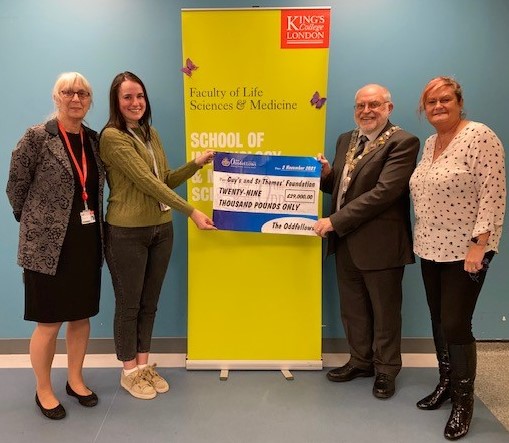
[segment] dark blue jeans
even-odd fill
[[[136,358],[136,354],[149,352],[153,328],[160,292],[167,269],[171,254],[173,241],[173,226],[171,222],[165,224],[147,227],[126,228],[106,224],[105,249],[106,260],[111,274],[115,297],[114,338],[117,357],[120,361],[129,361]]]

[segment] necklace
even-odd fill
[[[435,156],[437,156],[441,153],[443,152],[444,148],[442,144],[442,142],[440,137],[437,133],[437,137],[435,147]]]
[[[436,158],[448,147],[451,142],[455,137],[458,131],[457,131],[459,126],[462,121],[461,117],[454,127],[449,133],[451,133],[451,137],[443,137],[447,140],[448,138],[448,143],[444,143],[442,138],[438,132],[437,130],[437,136],[435,144],[434,154],[434,158]]]

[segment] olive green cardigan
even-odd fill
[[[159,178],[154,174],[152,157],[146,146],[129,134],[114,128],[107,128],[101,133],[100,144],[100,156],[105,166],[110,193],[108,199],[106,220],[110,225],[125,227],[140,227],[157,225],[171,221],[171,211],[161,211],[159,201],[189,216],[194,208],[173,190],[195,174],[200,167],[192,160],[176,170],[170,170],[160,138],[156,130],[151,127],[151,143],[159,173]],[[136,134],[142,139],[141,130],[135,129]]]

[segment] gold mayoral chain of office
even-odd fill
[[[357,164],[366,154],[385,145],[388,139],[396,132],[401,129],[399,126],[393,126],[388,130],[386,131],[370,144],[368,148],[364,150],[362,154],[356,157],[355,156],[355,152],[357,148],[357,143],[359,136],[359,130],[355,129],[352,134],[346,157],[346,164],[347,170],[346,176],[343,182],[342,190],[343,196],[345,193],[349,186],[351,179],[351,175]]]
[[[359,130],[355,129],[352,133],[348,151],[346,157],[346,164],[348,167],[348,177],[354,169],[358,162],[366,155],[370,152],[376,149],[383,147],[389,138],[396,132],[401,129],[399,126],[393,126],[383,133],[375,140],[369,144],[368,148],[364,150],[362,154],[356,157],[354,157],[356,149],[359,136]]]

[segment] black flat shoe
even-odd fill
[[[77,394],[70,386],[68,382],[67,381],[66,387],[66,391],[69,396],[72,396],[78,399],[79,403],[83,406],[87,407],[91,407],[96,406],[98,402],[98,398],[96,394],[92,391],[91,394],[84,396]]]
[[[47,409],[43,407],[39,400],[37,393],[36,393],[35,397],[35,401],[37,405],[40,409],[43,415],[50,419],[54,420],[58,420],[62,419],[66,416],[66,412],[63,406],[60,404],[54,408],[50,409]]]

